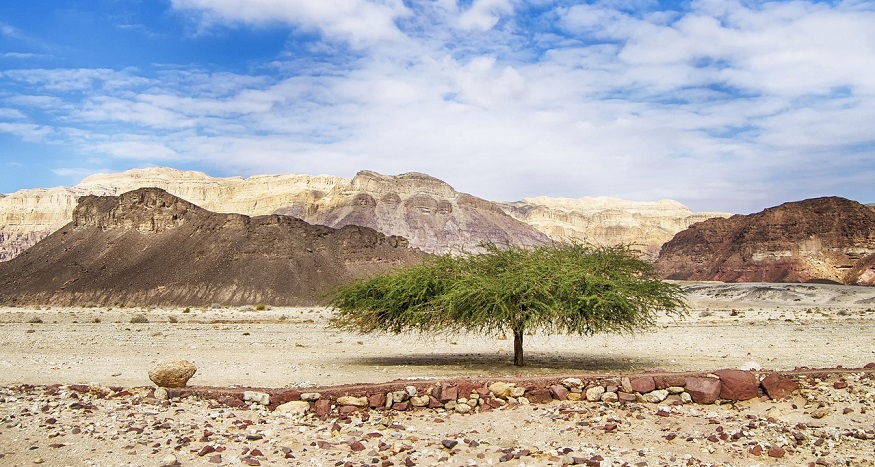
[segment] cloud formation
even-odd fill
[[[875,10],[870,2],[774,2],[755,4],[730,0],[695,0],[682,9],[649,2],[522,2],[511,0],[404,2],[400,0],[172,0],[173,11],[187,16],[205,36],[239,29],[288,28],[289,40],[269,58],[232,70],[207,64],[135,65],[118,68],[18,68],[0,72],[0,131],[24,139],[68,146],[102,169],[112,160],[135,164],[177,164],[230,174],[293,172],[350,176],[355,170],[368,169],[392,174],[417,170],[442,178],[460,190],[495,200],[512,200],[527,196],[613,196],[644,200],[675,198],[698,210],[749,212],[786,201],[827,194],[874,202],[870,179],[875,179],[875,139],[868,123],[875,120]]]

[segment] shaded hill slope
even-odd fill
[[[837,197],[826,197],[787,203],[750,215],[738,215],[725,219],[708,219],[680,232],[664,245],[656,264],[657,271],[665,278],[687,280],[714,280],[732,282],[793,282],[826,281],[846,284],[875,285],[875,211],[857,202]]]
[[[69,305],[142,305],[165,304],[200,306],[215,304],[239,305],[243,304],[308,305],[316,303],[321,295],[335,285],[353,278],[421,260],[423,252],[408,248],[406,239],[381,234],[369,228],[351,226],[340,229],[312,225],[292,217],[273,215],[250,217],[238,214],[219,214],[208,211],[156,188],[143,188],[115,197],[88,196],[81,198],[73,213],[73,221],[9,262],[0,263],[0,302]]]

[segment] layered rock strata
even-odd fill
[[[740,282],[829,282],[852,285],[875,285],[875,211],[857,202],[837,197],[825,197],[783,204],[751,215],[738,215],[725,219],[711,219],[694,225],[678,234],[663,246],[655,268],[665,278],[686,280]]]
[[[113,197],[87,196],[82,198],[73,213],[73,221],[12,260],[0,264],[0,303],[19,304],[32,303],[58,305],[143,305],[166,304],[201,306],[216,304],[245,304],[308,305],[317,303],[330,288],[353,278],[420,261],[424,253],[407,247],[407,241],[401,237],[384,235],[366,227],[350,226],[339,229],[312,225],[298,219],[277,215],[251,217],[239,214],[220,214],[208,211],[157,188],[144,188]]]

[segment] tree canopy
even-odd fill
[[[396,270],[341,286],[330,293],[329,304],[335,309],[330,324],[341,329],[365,333],[378,332],[399,333],[412,330],[430,334],[448,334],[462,331],[489,334],[514,334],[514,365],[524,366],[523,337],[525,332],[563,333],[585,335],[607,332],[633,332],[654,326],[658,311],[682,317],[687,309],[681,287],[655,279],[651,263],[641,259],[628,246],[600,247],[578,244],[551,244],[532,248],[486,245],[483,253],[458,256],[448,254],[430,257],[420,264]]]

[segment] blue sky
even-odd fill
[[[835,194],[871,204],[875,196],[875,1],[787,1],[783,2],[606,0],[587,2],[532,0],[170,0],[48,0],[0,3],[0,194],[25,188],[74,185],[89,174],[160,165],[224,176],[276,173],[328,174],[349,177],[362,168],[388,174],[416,171],[439,177],[459,190],[489,199],[508,201],[539,195],[567,197],[610,196],[636,200],[677,199],[697,211],[753,212],[788,201]]]

